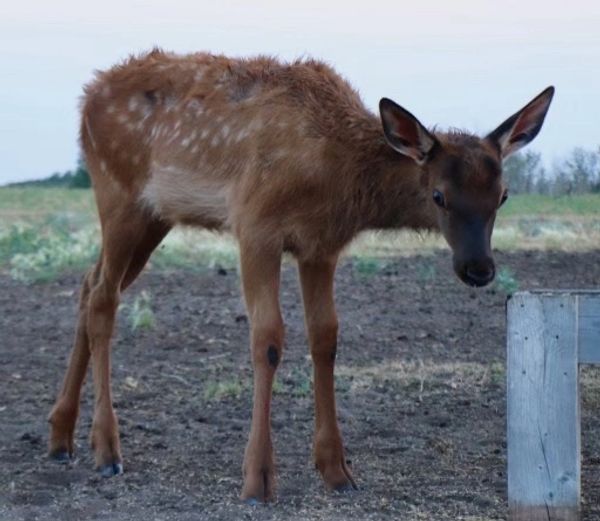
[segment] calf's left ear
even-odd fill
[[[502,158],[506,158],[533,140],[540,131],[554,94],[554,87],[550,86],[524,107],[505,121],[491,133],[486,136],[486,139],[490,141],[500,149]]]

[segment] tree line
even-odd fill
[[[516,154],[507,159],[504,164],[504,175],[505,181],[511,193],[531,193],[556,196],[586,193],[600,193],[600,147],[594,151],[578,147],[572,150],[566,159],[554,164],[549,171],[543,164],[541,154],[531,151]]]
[[[48,177],[42,179],[13,183],[9,186],[22,186],[53,187],[63,187],[77,189],[91,187],[91,182],[87,168],[84,160],[80,158],[75,169],[61,173],[57,171]]]

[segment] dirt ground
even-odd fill
[[[120,478],[104,479],[95,474],[88,444],[92,402],[90,385],[86,385],[77,435],[76,462],[65,467],[46,460],[47,417],[60,382],[71,344],[80,274],[70,274],[55,282],[28,286],[3,277],[0,283],[0,520],[145,520],[295,520],[310,519],[493,520],[506,518],[505,362],[505,294],[497,288],[477,290],[464,287],[451,272],[449,252],[433,256],[385,260],[366,270],[349,258],[337,273],[337,298],[340,321],[337,377],[339,414],[347,451],[360,491],[350,494],[327,494],[310,460],[313,419],[310,374],[296,275],[291,262],[283,272],[282,301],[287,328],[287,343],[274,397],[273,426],[278,468],[278,499],[273,505],[253,507],[239,503],[242,456],[250,421],[251,381],[246,320],[240,298],[238,275],[232,270],[144,274],[124,297],[113,357],[114,395],[120,422],[125,472]],[[600,251],[589,253],[526,252],[497,255],[498,264],[511,269],[522,288],[598,288],[600,284]],[[583,391],[583,520],[600,520],[600,372],[589,371]],[[128,320],[128,306],[143,288],[149,292],[155,316],[155,329],[133,331]]]

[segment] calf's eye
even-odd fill
[[[432,196],[434,202],[437,206],[441,207],[445,207],[445,202],[443,194],[438,190],[434,190]]]

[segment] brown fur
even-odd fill
[[[103,250],[96,266],[86,277],[81,295],[78,332],[63,387],[50,417],[52,428],[50,453],[61,456],[71,454],[81,386],[91,354],[96,400],[92,434],[97,466],[106,474],[118,473],[121,460],[116,416],[112,407],[110,384],[110,341],[120,294],[136,277],[157,245],[174,225],[181,223],[219,230],[230,230],[239,241],[243,288],[251,324],[251,344],[254,369],[254,404],[252,426],[244,461],[243,498],[271,499],[275,490],[269,414],[272,380],[283,350],[284,332],[278,297],[281,252],[291,251],[298,260],[309,342],[315,370],[315,461],[329,488],[354,487],[336,420],[333,374],[338,324],[333,299],[333,278],[339,252],[362,230],[377,228],[441,228],[453,247],[459,251],[466,235],[453,229],[451,211],[434,206],[431,189],[443,189],[450,202],[485,220],[489,234],[502,191],[498,148],[465,132],[437,133],[427,143],[438,143],[429,156],[421,152],[414,157],[429,159],[422,166],[387,146],[379,119],[367,110],[352,87],[324,63],[308,60],[285,64],[270,58],[234,59],[206,54],[179,56],[155,50],[99,74],[86,88],[82,106],[81,142],[93,182],[102,229]],[[410,118],[401,121],[414,140],[425,135]]]

